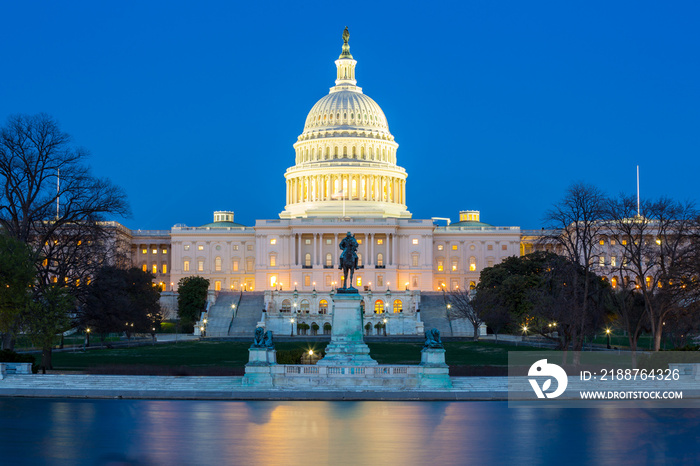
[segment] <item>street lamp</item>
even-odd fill
[[[611,331],[608,327],[606,330],[607,338],[607,349],[611,349]]]
[[[405,290],[408,291],[409,289],[409,282],[406,282],[405,285]]]
[[[290,336],[293,336],[293,329],[294,319],[292,318],[290,318]]]
[[[385,317],[383,320],[383,330],[384,336],[387,336],[387,330],[386,330],[388,319]]]

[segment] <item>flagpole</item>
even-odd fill
[[[639,173],[639,165],[637,165],[637,206],[638,216],[640,216],[640,192]]]

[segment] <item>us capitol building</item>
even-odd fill
[[[249,333],[258,322],[278,333],[323,333],[324,325],[330,322],[334,290],[342,281],[339,260],[339,243],[349,230],[356,235],[359,260],[352,286],[360,289],[369,333],[380,332],[376,325],[389,318],[392,322],[380,330],[398,334],[413,334],[423,332],[422,310],[430,308],[432,298],[444,314],[443,290],[470,289],[477,285],[481,269],[499,263],[504,257],[523,254],[520,227],[497,227],[481,222],[479,210],[459,211],[459,221],[438,227],[431,219],[414,219],[408,209],[406,197],[407,172],[398,163],[398,146],[381,107],[356,84],[356,60],[351,56],[346,28],[341,54],[335,62],[337,71],[334,87],[309,110],[302,132],[294,145],[296,163],[285,171],[286,189],[285,206],[278,219],[257,220],[254,227],[234,223],[234,211],[216,211],[212,223],[196,227],[176,226],[168,230],[149,231],[129,230],[119,225],[119,229],[129,240],[133,265],[156,274],[156,282],[162,287],[164,307],[173,309],[179,279],[196,274],[211,280],[208,334],[232,334],[232,321],[246,306],[247,295],[256,296],[255,304],[247,303],[257,314],[249,319]],[[231,314],[216,316],[218,310],[231,309]]]

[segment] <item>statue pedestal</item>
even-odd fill
[[[331,341],[325,351],[327,355],[316,364],[325,366],[336,365],[372,366],[379,364],[369,356],[369,349],[363,339],[362,317],[360,305],[361,296],[356,292],[337,293],[333,299],[334,304],[332,320]]]
[[[425,389],[447,389],[453,387],[449,375],[449,367],[445,361],[445,350],[438,348],[424,348],[421,352],[421,361],[420,365],[421,369],[419,387]]]
[[[243,378],[243,384],[250,386],[272,386],[273,382],[272,377],[272,367],[276,365],[276,350],[273,348],[265,348],[251,347],[249,350],[249,361],[245,368],[245,374]]]

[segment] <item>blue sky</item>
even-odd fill
[[[120,220],[130,228],[166,229],[175,224],[200,225],[211,221],[213,210],[235,210],[237,221],[251,226],[257,218],[277,218],[285,202],[284,171],[294,163],[293,143],[302,131],[306,114],[334,83],[336,59],[341,51],[343,27],[349,26],[351,51],[357,61],[357,84],[383,108],[399,147],[397,162],[407,170],[407,205],[415,218],[456,217],[460,209],[481,209],[482,221],[497,225],[539,228],[545,211],[573,181],[591,182],[610,194],[635,192],[635,166],[641,165],[641,195],[653,198],[664,195],[681,200],[697,200],[700,156],[700,6],[697,2],[601,1],[573,2],[550,1],[388,2],[70,2],[4,2],[0,7],[0,123],[10,114],[46,112],[57,118],[76,143],[91,150],[90,164],[97,176],[106,176],[126,190],[134,215]]]

